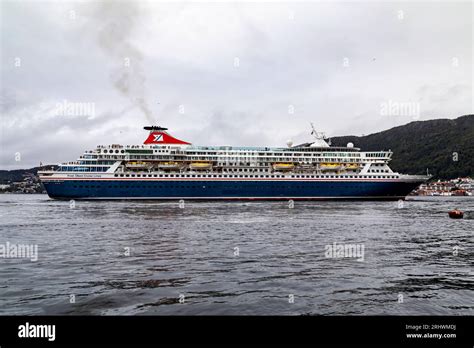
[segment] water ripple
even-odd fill
[[[397,202],[295,202],[294,209],[288,209],[288,202],[185,202],[185,209],[180,209],[177,202],[89,202],[77,201],[74,209],[70,209],[69,202],[53,201],[42,195],[0,195],[0,243],[37,244],[39,254],[36,263],[26,259],[0,259],[0,314],[49,314],[90,315],[158,314],[169,315],[207,314],[356,315],[366,314],[419,315],[472,315],[474,311],[474,258],[473,219],[450,220],[446,212],[453,208],[474,211],[474,199],[461,197],[408,200],[400,210]],[[364,259],[327,257],[327,247],[335,244],[359,244],[364,246]]]

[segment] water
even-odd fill
[[[46,195],[0,195],[0,243],[38,244],[38,260],[0,258],[0,314],[82,314],[105,315],[155,314],[164,315],[226,314],[289,315],[315,314],[332,315],[386,314],[393,315],[474,315],[474,219],[453,220],[448,218],[447,211],[454,208],[474,211],[474,199],[470,197],[441,197],[404,202],[404,208],[398,208],[398,202],[295,202],[294,209],[288,209],[288,202],[186,202],[183,210],[179,208],[178,202],[92,202],[78,201],[72,210],[69,202],[50,200]],[[360,244],[364,247],[364,260],[326,257],[325,246],[333,243]]]

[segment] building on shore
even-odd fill
[[[464,178],[459,178],[448,180],[439,180],[434,182],[430,182],[422,184],[413,194],[420,196],[472,196],[474,192],[474,180],[468,177]]]

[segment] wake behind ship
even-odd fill
[[[45,170],[37,172],[49,196],[55,199],[141,199],[174,200],[186,199],[197,200],[295,200],[338,199],[393,200],[402,199],[430,176],[403,175],[392,171],[388,165],[392,155],[392,151],[362,152],[350,143],[345,147],[333,147],[326,142],[323,134],[313,130],[314,142],[294,146],[290,141],[287,147],[277,148],[262,147],[196,146],[171,136],[164,127],[150,126],[143,129],[151,131],[143,145],[120,145],[98,146],[95,150],[87,151],[75,162],[62,163],[57,170]]]

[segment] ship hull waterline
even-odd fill
[[[423,181],[298,181],[208,181],[204,180],[188,181],[164,181],[90,180],[52,180],[43,182],[48,195],[53,199],[66,200],[74,199],[81,200],[218,200],[311,200],[396,200],[403,199]]]

